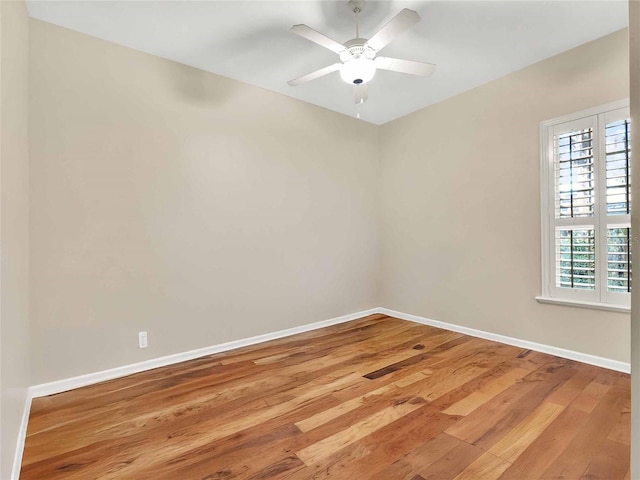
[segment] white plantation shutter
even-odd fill
[[[630,128],[628,107],[609,106],[592,111],[543,123],[543,289],[543,297],[558,298],[573,302],[596,304],[608,304],[625,307],[630,304],[631,278],[631,253],[632,233],[630,228],[631,194]]]
[[[606,291],[604,295],[607,300],[616,303],[619,299],[627,297],[631,290],[631,245],[632,239],[631,228],[631,171],[630,126],[629,113],[628,109],[618,109],[602,115],[602,120],[604,124],[605,190],[606,203],[605,207],[606,249]]]
[[[576,228],[568,229],[561,227],[556,229],[556,286],[562,288],[572,288],[588,290],[594,290],[596,270],[595,257],[595,232],[593,228]]]
[[[553,282],[552,288],[555,292],[560,291],[574,300],[596,301],[597,268],[596,245],[597,190],[596,177],[597,138],[595,134],[596,124],[593,118],[583,118],[553,126],[551,130],[551,163],[553,206],[551,214],[553,227],[550,233],[554,255],[552,260]]]
[[[554,156],[556,199],[556,208],[555,212],[556,218],[590,217],[594,215],[595,200],[593,142],[593,133],[591,127],[572,131],[554,136]]]
[[[606,174],[606,193],[607,215],[623,215],[630,214],[631,185],[630,178],[631,167],[630,158],[630,121],[627,119],[606,123],[605,130]]]
[[[607,288],[609,292],[627,293],[631,293],[631,230],[629,226],[618,228],[607,228]]]

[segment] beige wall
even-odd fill
[[[632,386],[631,452],[636,453],[631,456],[631,479],[640,478],[640,289],[633,288],[632,297],[631,328],[631,352]],[[640,151],[640,0],[629,1],[629,35],[630,53],[629,57],[630,71],[630,93],[632,122],[631,147],[634,152]],[[638,155],[634,155],[632,171],[632,192],[633,198],[640,198],[640,163]],[[640,231],[640,209],[635,208],[632,213],[632,227],[636,232]],[[635,243],[632,253],[634,260],[634,268],[640,258],[640,244]]]
[[[540,293],[539,121],[628,96],[627,31],[622,31],[540,63],[379,128],[307,104],[41,22],[31,20],[31,84],[32,316],[35,384],[329,318],[379,305],[470,327],[628,362],[629,315],[538,304],[533,298]],[[151,347],[139,351],[135,333],[147,329]],[[378,262],[378,210],[382,215],[382,262]]]
[[[276,94],[32,19],[30,56],[31,80],[30,95],[33,372],[35,384],[323,320],[376,306],[374,281],[378,258],[376,192],[378,127]],[[149,331],[149,349],[137,348],[137,331]]]
[[[28,256],[29,214],[28,166],[28,19],[24,2],[1,1],[0,6],[0,251],[0,282],[1,286],[0,305],[0,478],[9,479],[16,447],[16,440],[25,404],[27,386],[31,384],[29,373],[28,273],[29,269]]]
[[[627,31],[623,30],[487,84],[383,126],[381,130],[382,180],[382,267],[381,304],[392,309],[491,332],[623,361],[629,361],[629,315],[568,307],[537,304],[534,297],[540,294],[540,194],[539,123],[545,120],[629,96]]]

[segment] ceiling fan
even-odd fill
[[[426,77],[431,75],[435,70],[435,65],[426,63],[387,57],[377,56],[378,52],[398,36],[419,22],[421,17],[414,10],[404,9],[393,18],[369,39],[359,37],[359,14],[362,10],[364,1],[349,0],[349,6],[356,16],[356,37],[342,44],[315,30],[304,24],[292,26],[291,31],[338,54],[342,63],[336,63],[287,82],[291,86],[297,86],[326,75],[335,71],[340,71],[341,76],[344,81],[353,85],[354,100],[357,104],[365,102],[368,97],[366,84],[373,78],[377,69],[386,70]]]

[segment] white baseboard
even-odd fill
[[[32,398],[30,387],[27,391],[27,396],[25,400],[25,405],[18,433],[11,476],[11,480],[19,480],[22,458],[25,442],[30,411]]]
[[[537,343],[426,318],[380,307],[367,310],[305,325],[198,349],[162,357],[98,372],[29,387],[18,438],[11,480],[18,480],[26,435],[31,402],[33,398],[50,395],[152,369],[182,362],[205,356],[293,335],[353,320],[374,314],[382,314],[401,319],[461,333],[467,335],[503,343],[585,363],[630,374],[630,363],[623,362]]]
[[[252,345],[346,322],[381,312],[375,308],[326,320],[287,329],[202,348],[161,357],[102,371],[37,385],[31,387],[30,391],[32,398],[40,397],[59,393],[73,389],[153,369],[186,361],[217,353]]]
[[[377,307],[347,315],[261,335],[165,356],[110,369],[32,386],[29,390],[30,398],[42,397],[133,374],[206,356],[297,334],[346,322],[378,313],[447,330],[528,349],[626,373],[630,373],[631,367],[629,363],[529,341],[445,322],[381,307]]]
[[[630,374],[630,364],[615,360],[551,346],[444,322],[380,307],[367,310],[305,325],[202,348],[161,357],[102,371],[37,385],[30,387],[29,392],[31,398],[46,396],[89,385],[164,366],[175,364],[209,355],[289,336],[353,320],[374,314],[381,314],[457,332],[476,337],[490,340],[557,356]]]
[[[378,308],[375,313],[380,313],[397,318],[440,328],[460,333],[471,336],[485,339],[532,350],[560,357],[625,373],[630,373],[630,363],[615,360],[538,343],[466,327],[448,323],[384,308]]]

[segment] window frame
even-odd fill
[[[609,292],[607,288],[607,269],[602,268],[607,256],[605,235],[604,245],[600,233],[607,230],[607,225],[630,225],[630,215],[607,216],[606,185],[601,179],[606,177],[605,138],[601,135],[614,112],[625,109],[628,118],[630,99],[624,99],[541,122],[540,127],[540,148],[541,168],[540,172],[541,196],[541,295],[536,297],[539,302],[624,312],[630,312],[630,293]],[[592,145],[594,152],[596,191],[596,211],[593,217],[572,217],[557,221],[555,216],[556,198],[555,193],[554,135],[563,130],[569,130],[579,125],[593,125]],[[595,247],[596,285],[594,290],[585,290],[556,287],[556,259],[555,238],[557,226],[577,227],[593,226],[596,238]]]

